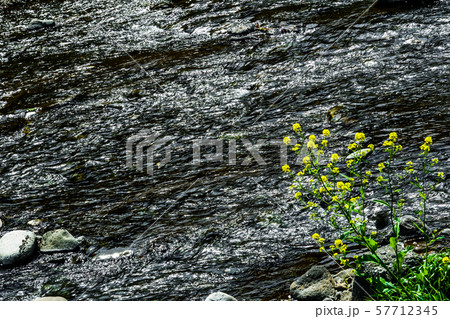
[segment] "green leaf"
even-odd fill
[[[386,202],[386,201],[378,199],[374,199],[373,202],[378,203],[379,203],[388,207],[390,207],[389,203]]]
[[[398,241],[398,238],[396,237],[390,237],[390,246],[395,252]]]
[[[367,241],[366,245],[367,245],[375,251],[378,249],[378,243],[374,240],[370,238],[366,238],[366,243]]]
[[[352,178],[345,175],[341,173],[339,175],[347,179],[347,180],[351,180]]]
[[[370,254],[366,254],[359,257],[358,260],[363,263],[372,263],[379,264],[379,262],[374,255]]]

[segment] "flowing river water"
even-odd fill
[[[330,260],[318,253],[310,234],[320,232],[332,241],[333,233],[322,224],[310,221],[307,214],[296,203],[289,188],[290,182],[281,171],[282,148],[274,142],[292,134],[291,125],[297,121],[310,133],[319,134],[325,127],[331,130],[330,148],[342,154],[356,132],[365,132],[369,142],[379,146],[391,131],[397,131],[404,149],[400,161],[416,159],[424,136],[433,136],[432,156],[440,159],[435,171],[450,171],[449,103],[450,99],[450,7],[448,1],[438,1],[429,6],[413,7],[372,8],[352,25],[372,3],[368,1],[289,0],[215,1],[137,0],[125,1],[50,0],[33,1],[0,11],[0,218],[3,224],[0,235],[14,229],[33,229],[39,234],[62,227],[76,236],[86,236],[88,249],[69,254],[40,255],[26,265],[1,270],[0,300],[26,300],[43,295],[61,295],[73,300],[202,300],[211,292],[221,290],[241,300],[287,300],[290,283],[314,264],[334,265]],[[153,170],[138,171],[136,161],[128,168],[126,143],[146,129],[148,138],[163,145],[155,150]],[[439,230],[449,226],[449,183],[447,178],[430,204],[430,226]],[[96,260],[97,249],[130,248],[135,254],[114,260]],[[223,145],[223,160],[205,156],[215,153],[215,146],[202,146],[199,163],[194,161],[195,143],[203,139]],[[54,20],[56,26],[31,30],[27,27],[33,18]],[[374,162],[383,160],[384,152],[377,151],[372,155]],[[415,192],[406,187],[406,196],[411,202]],[[38,226],[28,226],[27,221],[40,219]],[[165,163],[166,149],[170,150],[171,159]]]

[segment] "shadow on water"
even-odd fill
[[[333,269],[334,263],[317,252],[310,237],[316,231],[331,239],[334,235],[324,224],[312,223],[290,194],[288,181],[280,172],[280,145],[272,142],[290,134],[290,126],[297,121],[309,132],[319,134],[326,126],[334,133],[330,142],[342,155],[356,131],[364,131],[370,143],[380,144],[390,131],[398,131],[404,149],[401,161],[419,157],[417,147],[426,135],[433,136],[433,156],[440,158],[437,170],[449,171],[449,66],[444,57],[449,48],[449,8],[443,0],[429,7],[373,8],[342,36],[342,32],[369,6],[371,2],[289,1],[133,1],[125,3],[115,0],[100,3],[83,1],[32,1],[1,12],[0,19],[0,123],[0,218],[4,223],[0,235],[14,229],[33,229],[39,235],[56,228],[65,228],[77,236],[85,235],[88,244],[72,254],[39,255],[28,264],[1,271],[0,300],[31,299],[35,296],[58,294],[76,300],[202,300],[212,291],[222,290],[244,300],[287,300],[290,283],[316,262]],[[154,152],[153,175],[126,166],[126,141],[144,129],[168,139]],[[449,227],[448,178],[430,205],[430,226],[439,229]],[[215,152],[215,147],[201,147],[200,163],[194,165],[193,144],[200,139],[217,139],[225,150],[221,161],[205,156]],[[136,254],[115,260],[94,260],[100,250],[132,247]],[[55,27],[29,31],[26,26],[35,18],[55,20]],[[384,154],[380,150],[373,153],[373,162],[382,161]],[[171,160],[164,165],[165,148],[170,146]],[[265,164],[252,157],[251,149],[258,151]],[[413,202],[413,189],[406,188],[408,201]],[[38,226],[26,225],[32,219],[42,220]]]

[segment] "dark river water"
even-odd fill
[[[354,24],[355,20],[371,5],[371,1],[287,0],[218,1],[120,0],[35,1],[0,11],[0,203],[1,235],[13,229],[33,229],[39,234],[57,228],[65,228],[75,236],[85,236],[88,242],[80,252],[39,256],[26,265],[1,270],[0,300],[25,300],[44,295],[62,295],[72,300],[203,300],[210,292],[221,290],[241,300],[287,300],[290,283],[316,262],[331,266],[330,260],[318,254],[310,234],[320,232],[332,241],[330,229],[309,219],[292,197],[289,180],[281,172],[279,140],[292,133],[291,126],[297,121],[309,132],[319,135],[324,128],[332,130],[331,147],[342,154],[356,132],[364,131],[370,142],[378,146],[392,130],[398,132],[403,148],[401,162],[417,158],[424,136],[433,136],[432,156],[440,159],[436,171],[450,171],[450,107],[450,2],[441,0],[428,7],[373,7]],[[430,226],[439,230],[449,226],[449,182],[447,178],[430,204]],[[135,254],[114,260],[96,260],[97,249],[130,248]],[[55,20],[56,26],[31,31],[27,27],[33,18]],[[140,144],[145,155],[153,152],[145,143],[159,142],[153,157],[143,161],[142,171],[136,160]],[[202,146],[199,162],[194,155],[195,145],[199,140],[213,141],[215,146]],[[131,150],[132,164],[127,166],[127,140]],[[372,155],[374,162],[384,160],[380,150]],[[223,146],[222,159],[209,156]],[[28,220],[43,220],[37,227],[28,226]],[[414,193],[406,187],[406,197],[412,202]],[[258,154],[264,162],[257,161],[249,149]]]

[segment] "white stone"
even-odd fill
[[[0,240],[0,264],[7,266],[14,265],[25,261],[31,257],[34,253],[36,249],[36,237],[34,233],[29,231],[21,230],[16,230],[6,233]]]
[[[237,301],[237,299],[232,296],[222,292],[217,292],[210,294],[206,299],[205,301]]]

